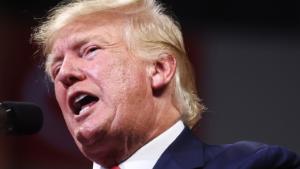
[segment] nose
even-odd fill
[[[60,82],[67,88],[80,81],[84,80],[85,78],[84,72],[83,72],[78,60],[71,58],[65,57],[58,74],[57,77],[58,81]]]

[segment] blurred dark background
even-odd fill
[[[224,1],[208,0],[196,1],[164,0],[166,6],[173,10],[182,27],[188,52],[190,56],[196,72],[199,93],[208,109],[195,131],[204,141],[215,144],[221,144],[230,143],[241,140],[253,140],[270,144],[278,144],[300,153],[300,120],[299,98],[300,94],[300,80],[299,76],[300,68],[300,5],[298,0],[281,1],[273,0],[254,0],[248,1],[230,0]],[[82,156],[77,149],[67,130],[59,110],[54,99],[52,85],[47,80],[41,67],[41,57],[35,53],[37,47],[29,42],[32,30],[45,15],[47,11],[60,1],[56,0],[41,1],[35,0],[20,1],[14,0],[1,0],[0,7],[0,101],[10,100],[35,102],[43,108],[45,119],[44,126],[40,133],[32,136],[22,136],[16,137],[0,136],[0,169],[82,169],[91,168],[91,163]]]

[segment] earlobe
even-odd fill
[[[160,59],[156,60],[153,65],[154,67],[151,78],[152,78],[152,88],[155,89],[160,89],[164,87],[170,82],[174,75],[176,70],[176,60],[174,56],[167,54],[162,54],[165,56],[161,56]]]

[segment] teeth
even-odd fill
[[[76,104],[77,103],[85,97],[89,95],[86,94],[83,94],[79,96],[75,99],[74,103]]]
[[[91,106],[87,106],[85,107],[82,109],[81,109],[79,113],[81,114],[87,111],[90,107]]]
[[[79,114],[81,112],[83,104],[82,106],[82,102],[84,99],[85,98],[89,95],[86,94],[81,94],[75,98],[73,104],[72,103],[74,113],[77,114]]]
[[[82,94],[78,94],[78,96],[76,96],[71,104],[74,114],[78,115],[84,112],[88,111],[89,107],[90,109],[91,104],[92,104],[98,101],[99,99],[98,97],[85,93],[80,93]]]

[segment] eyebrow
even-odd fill
[[[111,39],[109,35],[110,34],[105,34],[109,36],[105,38],[104,36],[97,34],[84,34],[84,36],[78,36],[71,37],[67,40],[71,42],[71,44],[66,48],[75,49],[91,41],[91,39],[100,44],[106,46],[111,46],[116,43],[112,42],[110,42],[106,39]],[[51,66],[55,63],[63,60],[64,58],[64,57],[53,53],[49,53],[46,57],[46,65],[45,63],[46,69],[46,73],[47,71],[49,75]]]

